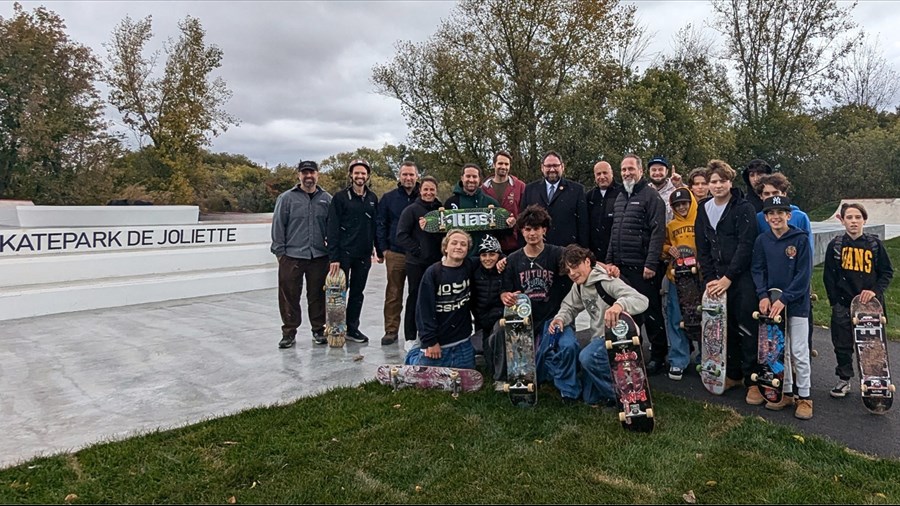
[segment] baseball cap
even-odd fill
[[[670,196],[670,204],[673,205],[680,202],[691,202],[691,198],[690,193],[687,189],[679,188],[674,191]]]
[[[789,198],[785,196],[775,196],[764,199],[762,211],[765,213],[772,210],[777,210],[779,209],[789,211],[791,210],[791,202]]]
[[[483,238],[479,247],[479,254],[483,253],[492,252],[501,252],[501,248],[498,240],[494,237],[490,235],[485,235]]]
[[[348,166],[348,172],[351,172],[354,167],[359,165],[364,166],[367,170],[367,172],[371,172],[371,167],[368,161],[362,158],[358,158],[350,162]]]
[[[297,170],[300,171],[308,170],[315,171],[319,170],[317,163],[315,161],[308,160],[302,161],[298,164]]]
[[[651,158],[647,164],[648,168],[655,164],[660,164],[664,165],[667,169],[670,168],[670,167],[669,163],[665,157],[660,156],[656,156],[652,158]]]

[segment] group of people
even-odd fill
[[[292,347],[301,319],[300,296],[304,276],[309,287],[322,286],[326,273],[343,269],[348,276],[347,338],[358,343],[369,340],[358,328],[364,289],[372,261],[387,262],[383,346],[399,341],[401,313],[405,305],[403,328],[407,364],[475,368],[475,355],[483,354],[488,375],[500,389],[506,379],[505,337],[499,323],[504,307],[513,305],[519,293],[527,294],[532,304],[538,383],[553,383],[566,403],[582,400],[590,405],[616,404],[604,341],[605,330],[623,311],[632,315],[649,340],[648,375],[666,374],[679,381],[690,364],[695,344],[680,327],[681,316],[675,284],[666,281],[667,266],[682,245],[695,249],[705,290],[713,297],[728,295],[726,388],[745,387],[747,403],[777,410],[793,405],[797,418],[811,419],[810,378],[812,234],[808,216],[789,201],[790,182],[761,159],[750,162],[741,172],[748,194],[733,185],[737,172],[720,159],[691,171],[684,180],[663,156],[651,158],[645,171],[641,157],[626,153],[620,165],[621,182],[616,182],[611,164],[599,160],[592,169],[596,186],[589,191],[566,177],[562,155],[551,150],[541,158],[542,178],[527,184],[511,174],[512,155],[502,150],[492,158],[492,177],[484,178],[480,166],[466,163],[450,198],[442,205],[437,199],[437,181],[428,175],[420,180],[416,164],[404,161],[398,173],[398,187],[378,199],[366,185],[372,167],[363,159],[348,164],[349,186],[333,197],[317,186],[317,163],[305,160],[298,165],[299,184],[279,197],[273,215],[272,250],[279,262],[279,303],[283,324],[280,348]],[[882,299],[894,273],[883,242],[862,230],[868,215],[861,204],[848,204],[839,211],[847,233],[830,242],[825,261],[825,283],[832,309],[832,339],[836,357],[838,382],[830,395],[843,398],[851,388],[853,341],[848,304],[854,296]],[[757,370],[757,323],[751,316],[755,310],[773,316],[786,312],[792,340],[782,402],[766,402],[750,375]],[[492,204],[510,211],[506,230],[468,233],[458,229],[439,234],[425,232],[425,214],[442,206],[455,209],[484,208]],[[310,289],[307,296],[314,343],[326,344],[323,290]],[[589,312],[592,341],[582,349],[575,337],[574,320],[581,311]],[[782,289],[781,299],[769,304],[769,289]],[[404,281],[408,296],[403,304]]]

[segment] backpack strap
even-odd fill
[[[610,307],[616,303],[616,299],[611,296],[602,286],[602,281],[598,281],[594,285],[600,298]]]

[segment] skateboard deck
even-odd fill
[[[492,205],[486,208],[448,209],[442,207],[437,210],[428,212],[424,215],[425,221],[424,231],[431,233],[444,233],[451,229],[461,229],[465,231],[481,231],[500,230],[509,228],[506,222],[510,215],[508,210]]]
[[[785,360],[785,352],[789,345],[789,337],[786,324],[788,316],[786,308],[777,316],[773,319],[754,310],[753,318],[759,321],[758,340],[758,372],[751,374],[751,380],[757,383],[764,398],[769,402],[776,403],[781,401],[783,394],[783,385],[785,373],[785,368],[789,366]],[[772,304],[780,299],[782,291],[774,288],[769,290],[769,299]]]
[[[531,303],[527,294],[518,294],[516,304],[509,307],[504,307],[504,313],[500,321],[500,327],[504,330],[507,367],[507,382],[504,388],[513,404],[517,406],[534,406],[537,401],[537,390],[533,322],[531,316]]]
[[[695,251],[687,246],[678,246],[679,256],[671,261],[671,270],[674,280],[674,285],[677,291],[679,304],[682,316],[680,327],[684,329],[689,338],[696,340],[700,339],[702,317],[701,312],[698,308],[701,304],[701,299],[703,291]]]
[[[712,298],[704,290],[699,308],[701,315],[701,360],[697,367],[704,387],[710,392],[716,395],[722,395],[725,390],[726,373],[727,341],[726,337],[727,327],[727,294],[723,294],[717,298]]]
[[[455,397],[464,392],[475,392],[483,387],[483,377],[478,371],[471,369],[459,369],[455,368],[411,365],[380,365],[376,371],[376,379],[381,383],[392,387],[396,390],[406,388],[437,389],[451,392]]]
[[[619,419],[625,429],[640,432],[652,432],[654,425],[654,415],[649,384],[643,357],[638,328],[631,316],[624,312],[620,314],[618,323],[614,327],[605,329],[605,344],[608,352],[612,378],[617,397]]]
[[[327,275],[324,287],[326,303],[326,323],[325,334],[329,346],[335,348],[343,347],[345,343],[347,330],[346,319],[347,289],[346,275],[340,268],[335,276]]]
[[[857,355],[857,363],[860,375],[860,389],[865,407],[874,414],[883,414],[891,408],[894,392],[896,388],[891,379],[884,327],[885,321],[883,308],[879,301],[874,298],[864,305],[857,296],[851,301],[850,312]]]

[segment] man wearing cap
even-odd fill
[[[382,345],[394,344],[398,339],[404,287],[406,276],[406,251],[397,240],[397,229],[400,217],[404,209],[415,201],[419,196],[418,172],[415,162],[404,160],[399,169],[397,188],[384,194],[378,206],[376,225],[376,242],[385,255],[387,278],[384,307],[384,335],[381,340]]]
[[[648,163],[648,174],[651,187],[658,191],[666,207],[666,221],[667,223],[673,219],[673,213],[669,201],[670,195],[674,190],[682,185],[681,176],[677,174],[666,158],[662,156],[657,156],[650,159]],[[668,171],[672,168],[672,175],[668,178]]]
[[[663,258],[667,261],[681,256],[678,250],[680,246],[688,247],[696,252],[695,225],[697,213],[697,205],[694,195],[688,188],[682,187],[672,192],[669,199],[673,214],[673,219],[666,225],[667,232],[666,241],[663,247]],[[666,325],[669,347],[668,361],[670,365],[668,375],[670,379],[677,381],[681,379],[690,361],[690,342],[686,333],[679,325],[683,318],[679,301],[679,295],[673,271],[665,268],[669,286],[668,295],[666,299]]]
[[[318,167],[315,161],[301,161],[298,165],[298,184],[278,197],[274,210],[271,230],[272,240],[271,250],[278,260],[278,290],[279,308],[283,325],[279,348],[291,348],[295,343],[296,332],[302,321],[300,302],[304,276],[307,283],[307,302],[313,339],[316,344],[327,343],[324,333],[326,320],[325,297],[323,288],[328,270],[328,251],[326,247],[326,225],[332,196],[317,185]]]
[[[771,166],[762,159],[754,159],[748,163],[741,174],[747,189],[746,199],[750,202],[754,209],[757,213],[762,211],[762,200],[755,190],[762,176],[773,173]]]
[[[623,190],[617,197],[614,208],[614,215],[611,238],[605,263],[614,265],[620,269],[622,280],[649,299],[649,308],[635,319],[638,325],[645,325],[651,348],[651,356],[647,366],[648,374],[654,375],[665,371],[668,346],[664,325],[660,292],[662,279],[662,271],[660,257],[666,234],[666,207],[659,193],[644,179],[641,158],[634,154],[626,154],[621,163]]]
[[[375,242],[375,222],[378,202],[378,198],[367,186],[371,168],[365,159],[357,159],[350,162],[348,172],[351,183],[347,188],[336,193],[331,202],[328,215],[327,242],[330,265],[329,273],[335,276],[340,268],[347,275],[349,292],[347,306],[347,339],[359,343],[366,343],[369,339],[359,330],[361,310],[364,298],[363,294],[371,264],[373,246],[378,263],[384,262],[383,253]]]
[[[589,218],[589,248],[598,260],[605,260],[609,243],[614,215],[614,207],[617,196],[622,190],[622,185],[615,181],[611,165],[605,161],[599,161],[594,166],[594,172],[595,182],[597,186],[587,193],[586,200]]]

